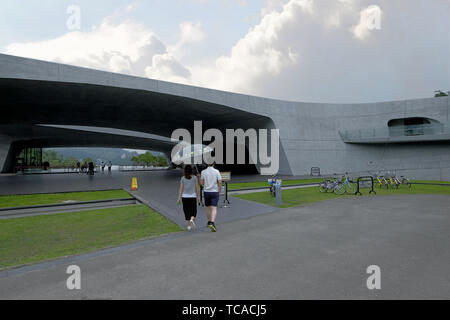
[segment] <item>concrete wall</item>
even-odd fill
[[[449,101],[446,97],[405,101],[399,101],[383,103],[344,105],[292,103],[288,106],[277,110],[272,117],[276,125],[282,128],[282,142],[294,174],[308,174],[311,167],[318,166],[326,173],[343,172],[391,170],[416,178],[425,179],[449,179],[450,159],[450,145],[448,141],[429,143],[385,144],[369,145],[347,144],[343,142],[339,135],[338,130],[386,127],[389,120],[398,118],[417,117],[428,117],[444,123],[449,123]]]
[[[387,127],[388,120],[411,117],[427,117],[443,123],[449,123],[449,97],[362,104],[329,104],[294,102],[276,100],[171,83],[52,63],[4,55],[0,55],[0,78],[9,79],[25,79],[87,84],[147,91],[172,96],[176,96],[208,103],[203,110],[198,110],[200,115],[213,105],[220,106],[223,111],[220,117],[228,120],[227,125],[233,126],[233,119],[238,119],[235,124],[250,127],[256,118],[246,118],[239,114],[239,120],[235,115],[243,111],[263,118],[257,120],[258,125],[266,118],[270,120],[263,125],[268,128],[275,127],[280,129],[281,141],[280,152],[282,165],[280,173],[297,175],[310,174],[310,167],[320,167],[322,172],[326,174],[349,172],[358,172],[388,170],[420,179],[439,179],[450,180],[450,145],[448,141],[421,143],[393,144],[348,144],[343,142],[339,134],[340,130]],[[7,142],[0,145],[0,165],[5,156],[1,155],[7,148]]]

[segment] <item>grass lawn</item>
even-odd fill
[[[232,190],[249,188],[270,187],[266,181],[261,181],[263,182],[253,182],[233,183],[229,183],[228,186],[229,190]],[[305,179],[287,180],[283,180],[283,186],[302,184],[320,183],[325,179],[323,178],[314,178],[310,179]],[[450,182],[442,181],[424,181],[415,180],[412,182],[423,183],[433,183],[450,184]]]
[[[288,207],[299,206],[314,202],[347,197],[357,197],[353,195],[343,195],[339,196],[332,193],[323,193],[319,192],[318,187],[312,187],[308,188],[283,190],[282,197],[283,203],[281,207],[286,208]],[[412,194],[450,194],[450,187],[444,186],[422,185],[413,185],[411,189],[409,189],[404,186],[400,186],[398,190],[389,189],[387,190],[376,187],[375,190],[378,195]],[[260,192],[256,193],[252,193],[233,196],[243,199],[257,202],[273,206],[276,206],[275,198],[268,193],[270,192]],[[369,194],[369,189],[362,189],[363,196],[368,196]],[[372,196],[377,196],[375,195],[369,195]]]
[[[252,182],[236,183],[232,183],[228,184],[228,189],[231,190],[247,188],[269,187],[269,185],[266,180],[262,182]],[[312,179],[307,179],[287,180],[283,180],[282,184],[285,186],[289,185],[300,184],[304,184],[319,183],[323,181],[325,179],[321,178],[314,178]]]
[[[134,206],[49,215],[0,220],[0,268],[38,262],[49,259],[70,255],[84,253],[141,239],[154,237],[169,233],[182,231],[182,228],[168,220],[154,211],[143,205]]]
[[[124,198],[129,198],[131,197],[125,190],[112,190],[108,191],[98,191],[80,192],[64,193],[42,194],[16,195],[0,196],[0,208],[14,207],[38,205],[55,204],[62,203],[69,200],[78,201],[85,201],[104,200]]]
[[[450,182],[446,181],[441,181],[425,180],[414,180],[411,182],[416,183],[427,183],[444,184],[450,184]]]

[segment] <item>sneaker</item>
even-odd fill
[[[187,230],[190,231],[191,231],[192,227],[191,226],[187,226]]]
[[[216,232],[217,230],[215,224],[211,222],[212,223],[208,224],[208,226],[211,230],[212,232]]]

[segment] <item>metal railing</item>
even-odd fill
[[[373,140],[395,140],[395,138],[412,137],[428,136],[448,134],[450,135],[450,123],[440,124],[428,124],[404,126],[396,126],[380,128],[367,128],[352,130],[344,130],[339,132],[344,141]]]
[[[119,167],[119,171],[143,171],[162,170],[170,168],[167,166],[155,166],[137,165],[120,165]]]

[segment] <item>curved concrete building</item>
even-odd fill
[[[0,54],[0,169],[4,172],[13,172],[15,159],[22,149],[33,147],[81,147],[86,146],[149,149],[161,151],[169,155],[174,143],[168,139],[176,128],[185,128],[190,130],[196,120],[203,120],[203,131],[213,127],[221,130],[242,128],[269,129],[278,128],[280,132],[280,174],[295,175],[309,174],[312,167],[319,167],[322,173],[395,171],[413,178],[428,179],[450,179],[450,148],[449,101],[447,97],[365,104],[337,104],[290,102],[219,91],[48,62]]]

